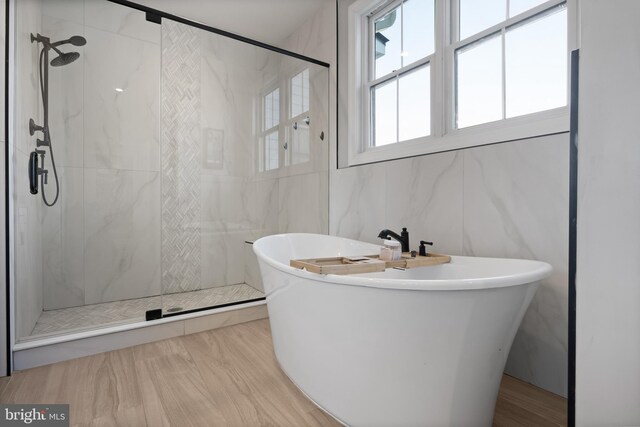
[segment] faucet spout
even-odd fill
[[[409,235],[407,229],[403,228],[400,235],[390,230],[386,229],[382,230],[377,237],[383,239],[388,239],[392,238],[396,240],[401,243],[402,252],[410,252],[409,245]]]

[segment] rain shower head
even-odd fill
[[[67,65],[73,62],[81,56],[78,52],[73,52],[65,53],[56,47],[59,46],[69,44],[76,46],[83,46],[87,43],[84,37],[76,35],[69,38],[70,39],[62,40],[57,42],[51,43],[49,38],[39,34],[35,35],[31,34],[31,42],[35,41],[41,43],[45,46],[43,49],[52,49],[59,55],[51,61],[50,65],[55,67]]]
[[[51,59],[50,65],[55,67],[62,66],[69,64],[73,62],[81,56],[78,52],[69,52],[67,53],[60,53],[57,57],[52,60]]]

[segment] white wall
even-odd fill
[[[0,377],[5,375],[7,371],[6,349],[8,344],[7,330],[5,321],[6,317],[6,256],[5,241],[6,237],[5,222],[5,118],[5,110],[4,105],[5,95],[5,67],[0,65],[0,108]],[[4,45],[5,43],[5,34],[6,30],[5,25],[6,1],[0,1],[0,63],[4,65],[5,53]]]
[[[577,273],[576,426],[640,425],[640,261],[640,103],[640,3],[635,0],[584,0],[581,4],[581,25],[579,131]]]

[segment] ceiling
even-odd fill
[[[333,0],[167,0],[134,0],[134,2],[195,21],[214,27],[277,46],[283,40],[297,29],[314,14],[324,4]]]

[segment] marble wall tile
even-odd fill
[[[85,55],[84,114],[84,165],[89,168],[104,168],[149,171],[158,171],[160,167],[160,138],[159,134],[160,120],[159,90],[160,86],[160,47],[154,44],[87,27],[86,32],[87,44],[84,49]],[[122,88],[124,92],[117,92],[115,88]]]
[[[160,45],[160,41],[162,26],[145,20],[146,16],[144,12],[103,0],[84,0],[84,22],[87,26],[118,34],[132,38],[138,39]]]
[[[250,222],[253,229],[264,230],[278,230],[279,194],[279,179],[256,180],[248,184],[251,203],[251,209],[249,213]]]
[[[84,173],[82,168],[59,167],[60,194],[59,201],[52,207],[48,207],[42,210],[43,268],[44,310],[50,310],[83,305],[85,300],[84,265],[84,212],[83,199]],[[47,188],[48,194],[53,194],[54,185],[51,180]]]
[[[202,238],[202,289],[241,283],[244,283],[244,273],[245,269],[244,254],[245,241],[250,237],[250,233],[245,231],[227,232],[217,232],[207,229],[203,225]]]
[[[52,18],[63,20],[82,25],[84,24],[84,14],[85,4],[84,0],[44,0],[42,7],[42,14]]]
[[[335,170],[331,177],[330,184],[330,234],[379,244],[378,233],[385,228],[389,228],[386,224],[386,199],[386,182],[387,168],[385,164],[381,163],[364,166]]]
[[[558,394],[567,395],[567,346],[568,184],[569,147],[567,134],[492,146],[475,148],[464,152],[464,250],[467,255],[545,260],[554,267],[553,275],[542,283],[524,319],[514,343],[506,368],[508,373]]]
[[[15,182],[14,206],[15,210],[15,249],[16,311],[16,330],[17,338],[28,336],[31,332],[43,308],[43,280],[42,257],[41,210],[41,200],[40,195],[31,195],[29,191],[29,183],[25,165],[28,165],[28,155],[19,151],[15,151],[16,165],[23,165],[23,169],[16,171]]]
[[[89,304],[110,301],[156,295],[161,293],[160,278],[160,180],[159,173],[102,169],[85,169],[84,199],[85,203],[85,303]]]
[[[242,177],[223,176],[201,175],[202,196],[200,200],[201,206],[201,220],[211,232],[228,232],[255,229],[251,221],[252,211],[255,204],[252,198],[253,193],[246,190],[250,184]]]
[[[299,232],[328,234],[328,174],[324,172],[316,172],[310,174],[281,178],[279,182],[279,233],[285,233]]]
[[[435,252],[454,254],[462,254],[463,170],[463,152],[449,152],[400,160],[386,163],[385,227],[399,233],[403,227],[407,227],[410,234],[411,249],[418,249],[420,240],[433,241],[434,245],[431,249]]]
[[[30,42],[30,32],[41,32],[42,24],[41,15],[43,3],[39,0],[26,0],[17,3],[16,20],[16,99],[21,100],[14,105],[16,114],[14,149],[14,192],[12,196],[14,204],[14,231],[15,235],[14,262],[16,285],[16,330],[17,338],[29,335],[43,309],[42,262],[41,203],[40,195],[36,196],[30,194],[27,171],[28,153],[35,148],[35,139],[29,135],[28,124],[30,117],[40,123],[42,106],[38,90],[38,47]]]
[[[201,60],[201,126],[203,134],[203,144],[207,144],[207,132],[222,139],[223,149],[222,169],[203,169],[203,173],[210,174],[241,176],[252,176],[256,164],[253,145],[256,108],[254,103],[257,90],[257,77],[255,69],[255,56],[257,48],[222,36],[200,31],[202,51]]]
[[[66,52],[76,51],[81,54],[80,58],[74,62],[63,67],[49,67],[49,122],[51,139],[57,165],[62,166],[83,167],[84,118],[83,109],[84,65],[84,47],[65,45],[60,48]],[[44,15],[42,24],[43,32],[54,41],[67,39],[74,35],[84,36],[84,25]]]
[[[26,154],[32,151],[35,147],[35,137],[30,137],[28,124],[31,117],[41,125],[42,105],[39,89],[38,74],[39,48],[36,44],[31,43],[30,38],[31,33],[37,33],[42,31],[42,21],[41,16],[42,4],[41,0],[24,0],[19,3],[19,9],[16,14],[16,97],[20,102],[16,103],[15,142],[15,148]]]

